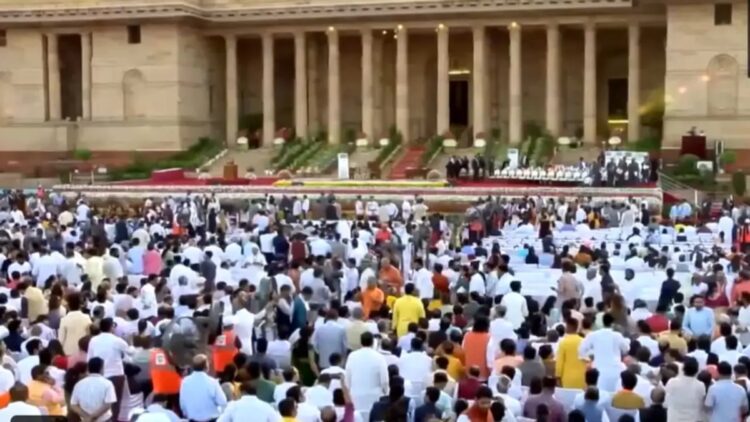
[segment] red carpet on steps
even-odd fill
[[[409,147],[397,162],[395,162],[391,169],[390,175],[389,179],[406,179],[406,170],[409,168],[416,168],[421,166],[421,157],[426,148],[423,147]]]

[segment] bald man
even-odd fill
[[[217,379],[212,377],[206,373],[208,365],[208,359],[206,355],[199,354],[193,357],[192,368],[192,373],[183,379],[180,389],[180,407],[185,418],[191,421],[204,422],[216,420],[220,414],[220,409],[226,407],[227,403],[226,397]]]

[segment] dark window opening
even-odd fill
[[[6,47],[7,45],[7,35],[6,30],[2,29],[0,29],[0,47]]]
[[[128,43],[131,44],[140,44],[141,42],[141,29],[140,25],[131,25],[127,27],[128,35]]]
[[[723,25],[732,25],[732,14],[733,8],[731,3],[719,3],[714,5],[714,22],[716,26]]]
[[[614,119],[627,118],[628,100],[628,79],[610,79],[608,82],[608,117]]]

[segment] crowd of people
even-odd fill
[[[696,222],[691,206],[684,202],[673,220],[661,220],[650,204],[599,202],[586,198],[482,198],[457,217],[433,212],[422,198],[405,198],[401,204],[357,197],[351,215],[334,196],[254,198],[231,210],[213,195],[147,199],[137,209],[116,208],[41,190],[34,196],[13,192],[0,195],[0,422],[16,416],[50,415],[73,421],[199,422],[280,421],[317,422],[425,422],[444,421],[707,422],[744,421],[749,410],[750,330],[750,232],[746,209],[727,200],[720,220]],[[202,319],[218,325],[210,332],[189,332],[181,322]]]

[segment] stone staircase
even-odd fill
[[[238,168],[238,173],[241,178],[245,174],[248,168],[253,168],[257,176],[264,176],[267,169],[271,169],[271,160],[274,156],[276,152],[273,148],[260,148],[251,150],[241,149],[243,150],[233,149],[229,150],[225,155],[212,164],[208,171],[209,174],[214,177],[222,177],[224,165],[233,160]]]
[[[425,150],[424,146],[413,146],[409,147],[406,147],[401,155],[392,166],[389,175],[389,179],[405,179],[406,175],[407,169],[419,167],[421,166],[421,157]]]

